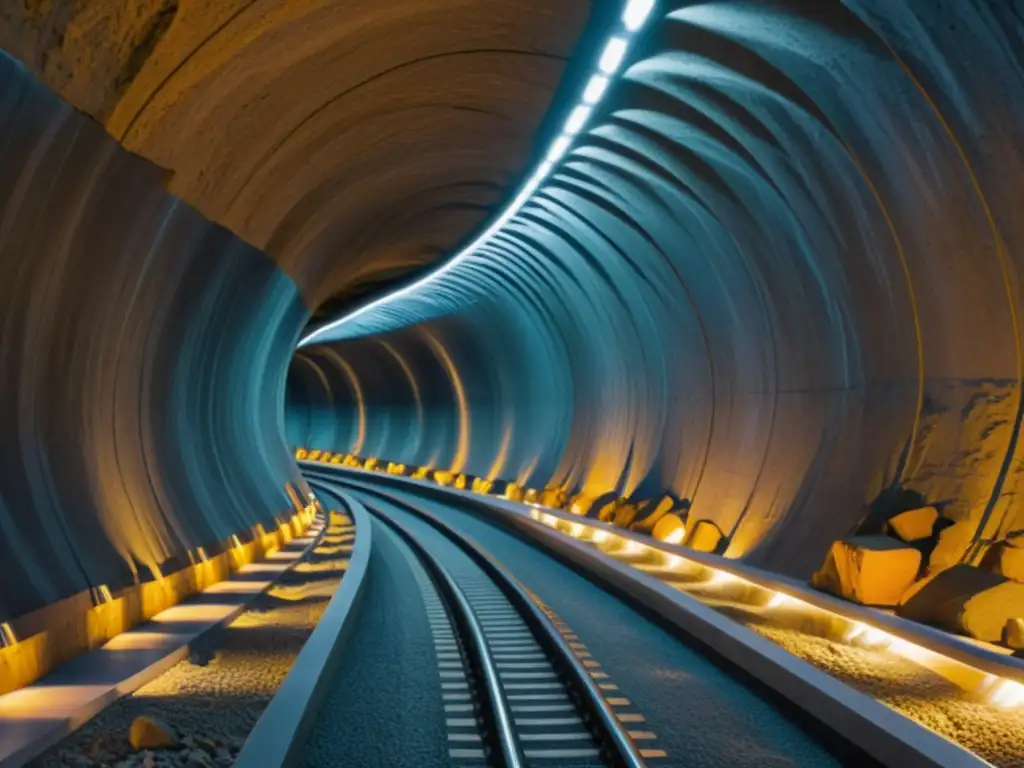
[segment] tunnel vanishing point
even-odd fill
[[[0,3],[0,447],[0,622],[9,622],[91,591],[143,583],[187,565],[195,552],[300,512],[310,490],[294,459],[311,448],[520,489],[545,489],[578,513],[671,497],[688,529],[713,525],[718,554],[789,577],[808,580],[840,539],[881,533],[895,514],[931,506],[954,534],[941,543],[945,565],[981,566],[994,545],[1024,530],[1022,280],[1024,273],[1024,6],[1014,0],[787,0],[635,3],[637,18],[611,0],[29,0]]]

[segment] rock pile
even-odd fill
[[[989,546],[982,556],[969,554],[975,545],[976,525],[969,520],[955,521],[943,518],[933,506],[926,506],[894,514],[886,523],[882,534],[850,537],[834,543],[821,569],[812,577],[813,586],[864,605],[894,608],[899,616],[993,643],[1002,643],[1013,649],[1024,649],[1024,531],[1013,533]],[[968,560],[978,561],[977,565],[968,564]]]

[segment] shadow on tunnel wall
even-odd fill
[[[36,81],[20,64],[0,53],[0,304],[3,308],[0,363],[0,620],[12,618],[94,586],[121,587],[189,562],[190,553],[293,509],[284,485],[301,482],[283,440],[282,403],[288,357],[307,312],[294,284],[264,256],[163,190],[164,171],[120,148],[96,122],[74,111]]]
[[[493,241],[437,281],[345,327],[336,342],[303,348],[291,366],[287,422],[290,443],[525,481],[647,497],[666,489],[693,501],[691,519],[712,519],[732,538],[727,555],[804,577],[819,564],[829,544],[865,523],[870,528],[907,498],[937,504],[947,517],[971,527],[962,560],[976,560],[978,545],[1024,526],[1017,498],[1021,485],[1021,262],[1024,257],[1024,221],[1019,212],[1024,165],[1024,30],[1019,3],[781,0],[769,3],[661,3],[659,23],[618,84],[605,109],[543,188]]]

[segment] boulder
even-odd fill
[[[994,570],[1001,575],[1016,582],[1024,582],[1024,548],[1015,545],[1007,540],[995,546],[990,553],[991,560]]]
[[[1017,583],[990,571],[966,565],[957,565],[933,575],[924,586],[914,592],[897,611],[900,616],[989,642],[1001,642],[1008,620],[1019,618],[1024,605],[1024,584]]]
[[[573,514],[581,516],[586,516],[590,510],[594,502],[594,498],[584,493],[580,493],[572,497],[569,506],[569,511]]]
[[[140,716],[135,719],[130,726],[129,741],[132,747],[137,750],[173,748],[178,742],[172,729],[164,722],[158,719],[146,716]]]
[[[521,501],[523,498],[523,492],[520,486],[513,482],[508,482],[505,487],[504,498],[514,501]]]
[[[898,605],[903,605],[932,580],[939,572],[929,575],[914,582],[904,591],[899,600]]]
[[[930,572],[945,570],[959,564],[962,557],[972,543],[976,528],[975,523],[965,520],[952,523],[940,531],[937,543],[930,556],[928,566]]]
[[[931,506],[927,506],[898,513],[887,522],[887,529],[889,533],[904,542],[913,542],[930,538],[933,534],[936,523],[939,517],[937,510]]]
[[[662,497],[648,500],[641,505],[638,510],[637,520],[630,526],[631,530],[644,533],[651,533],[656,525],[663,516],[676,509],[678,503],[676,499],[670,495],[663,495]]]
[[[597,497],[590,509],[590,516],[594,517],[603,522],[611,522],[616,508],[619,504],[621,500],[617,494],[613,492],[607,492]]]
[[[611,522],[615,525],[622,528],[628,528],[635,520],[637,513],[637,506],[622,499],[619,504],[615,507]]]
[[[685,545],[697,551],[718,554],[726,542],[724,535],[715,523],[708,520],[698,520],[692,525]]]
[[[683,520],[677,515],[672,513],[661,515],[658,521],[653,527],[651,535],[658,540],[673,544],[681,544],[685,536],[685,526]]]
[[[1003,641],[1007,646],[1016,650],[1020,650],[1024,649],[1024,618],[1014,618],[1007,621],[1003,631]],[[1021,610],[1024,611],[1024,605]]]
[[[851,537],[834,543],[821,570],[815,574],[811,581],[815,587],[861,604],[877,606],[895,606],[917,578],[922,558],[918,550],[884,534]]]
[[[540,495],[540,503],[544,506],[551,508],[561,508],[566,504],[567,498],[567,493],[564,488],[557,486],[547,486]]]

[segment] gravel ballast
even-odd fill
[[[226,628],[216,631],[204,647],[128,697],[111,705],[83,727],[31,763],[32,768],[62,768],[66,766],[105,768],[212,768],[231,765],[255,723],[284,680],[292,664],[321,617],[344,574],[354,541],[354,528],[348,518],[332,512],[329,526],[318,546]],[[168,724],[179,741],[174,749],[135,750],[127,739],[133,721],[142,715]]]

